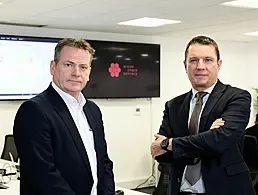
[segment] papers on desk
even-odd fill
[[[2,185],[1,187],[2,189],[8,187],[8,186],[5,185],[7,184],[13,179],[17,179],[18,175],[17,172],[17,170],[16,165],[18,164],[13,161],[11,161],[0,159],[0,169],[3,170],[3,174],[0,174],[0,182]]]
[[[3,185],[9,187],[6,189],[0,189],[0,195],[20,195],[20,189],[19,191],[20,187],[19,189],[20,184],[19,180],[11,180],[10,183],[6,184]]]
[[[0,183],[0,189],[8,189],[10,187],[4,184]]]

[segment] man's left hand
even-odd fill
[[[156,139],[151,145],[151,154],[153,159],[155,159],[155,157],[163,154],[167,152],[167,151],[162,149],[160,143],[161,145],[161,143],[165,138],[166,140],[166,137],[162,135],[156,134],[153,135],[157,138]]]

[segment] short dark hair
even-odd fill
[[[218,45],[212,38],[205,36],[197,36],[193,38],[192,38],[187,45],[185,51],[185,60],[187,59],[188,51],[189,51],[189,47],[194,44],[209,45],[213,45],[215,49],[217,57],[217,60],[221,59],[220,58],[220,54],[219,50]]]
[[[65,38],[58,42],[58,43],[55,48],[54,59],[54,60],[57,64],[59,62],[62,50],[65,46],[68,46],[80,49],[82,49],[89,52],[92,56],[91,59],[92,59],[95,52],[94,48],[85,40],[83,39]]]
[[[258,114],[257,112],[255,122],[258,123]]]

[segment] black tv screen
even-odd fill
[[[119,98],[142,97],[160,97],[160,46],[155,44],[129,43],[121,42],[99,41],[93,41],[89,40],[90,44],[95,48],[96,52],[93,59],[91,76],[87,87],[84,88],[83,92],[86,97],[99,98],[103,97],[106,98]]]
[[[160,45],[156,44],[130,43],[122,42],[88,40],[96,51],[93,59],[90,80],[82,92],[87,98],[129,98],[156,97],[160,97]],[[0,86],[0,100],[17,100],[28,99],[38,94],[47,88],[52,79],[49,69],[49,65],[54,56],[54,47],[61,38],[34,37],[24,36],[0,35],[0,65],[2,68],[2,75],[0,80],[3,85]]]

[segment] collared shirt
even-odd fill
[[[94,143],[93,133],[90,127],[82,107],[86,104],[86,100],[82,94],[81,92],[79,96],[78,100],[69,94],[63,91],[53,82],[52,81],[52,86],[62,98],[67,106],[70,113],[75,123],[86,150],[90,164],[92,174],[94,182],[91,193],[91,195],[97,195],[97,185],[98,181],[97,174],[97,161],[95,148]]]
[[[192,186],[189,183],[185,178],[185,176],[187,165],[184,170],[183,176],[182,179],[180,191],[186,192],[199,193],[204,193],[206,192],[205,187],[203,181],[202,174],[199,180]],[[190,107],[188,120],[188,124],[189,126],[191,116],[195,106],[197,99],[195,96],[198,91],[192,88],[192,97],[190,103]],[[209,93],[203,97],[203,103],[201,112],[199,118],[198,123],[198,127],[199,129],[199,124],[202,112],[205,105],[210,95],[210,94],[215,86],[217,82],[216,80],[216,83],[209,88],[203,91]]]

